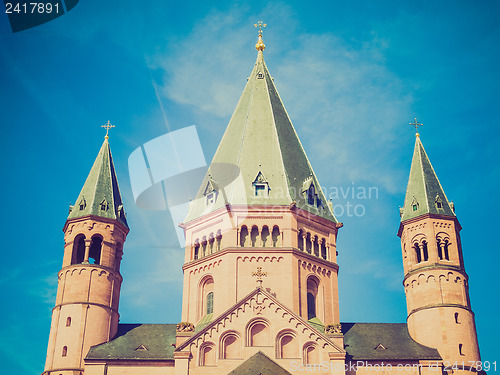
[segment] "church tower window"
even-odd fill
[[[253,226],[251,232],[251,245],[252,247],[256,247],[257,246],[257,242],[259,235],[258,227],[257,226]]]
[[[100,210],[103,211],[107,211],[109,207],[108,203],[105,198],[100,202]]]
[[[67,356],[67,352],[68,350],[67,346],[63,346],[62,351],[62,357],[66,357]]]
[[[464,356],[466,355],[463,353],[463,344],[460,343],[459,346],[459,355]]]
[[[272,241],[273,247],[277,247],[278,246],[278,242],[280,235],[280,231],[278,226],[274,226],[273,228],[272,235]]]
[[[70,327],[71,325],[71,317],[67,317],[66,322],[66,327]]]
[[[241,247],[245,247],[247,246],[248,236],[248,229],[246,225],[242,226],[240,233],[240,245]]]
[[[212,314],[213,312],[214,292],[211,292],[207,294],[206,314]]]
[[[85,253],[85,236],[82,234],[80,234],[76,236],[74,241],[73,248],[72,260],[71,264],[79,264],[83,262],[84,261]]]
[[[102,237],[98,236],[94,236],[91,243],[89,255],[89,263],[99,265],[101,260],[101,256],[102,242],[103,241]]]
[[[261,235],[261,239],[262,247],[266,247],[267,241],[268,243],[269,235],[270,235],[268,226],[264,226],[262,229]]]
[[[326,260],[327,258],[327,253],[325,241],[327,240],[323,239],[321,241],[321,257]]]
[[[415,243],[414,245],[414,249],[416,257],[416,263],[420,263],[422,260],[421,256],[421,252],[420,247],[418,243]]]
[[[308,320],[315,318],[317,315],[317,299],[319,287],[318,282],[316,281],[314,277],[309,277],[307,281],[307,308]]]

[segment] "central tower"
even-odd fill
[[[280,97],[265,63],[263,52],[265,48],[260,30],[257,45],[257,59],[246,85],[195,199],[191,202],[189,212],[183,224],[186,239],[182,320],[196,325],[198,329],[228,309],[260,285],[295,313],[312,324],[318,326],[339,325],[338,283],[338,266],[336,262],[336,240],[338,229],[343,225],[336,220],[330,203],[326,199]]]

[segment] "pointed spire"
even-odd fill
[[[401,210],[401,221],[405,221],[414,218],[427,214],[434,214],[455,217],[453,206],[448,200],[427,155],[420,139],[419,133],[417,131],[414,151],[406,194],[404,206]]]
[[[274,84],[274,80],[271,76],[264,61],[262,49],[258,49],[257,60],[212,161],[207,175],[204,180],[195,200],[191,201],[189,213],[184,222],[188,222],[207,213],[206,199],[202,199],[210,179],[216,181],[222,193],[217,195],[216,202],[210,206],[210,210],[215,210],[228,204],[237,205],[268,205],[297,207],[337,223],[331,207],[327,201]],[[230,182],[226,173],[219,168],[225,165],[237,166],[240,171],[240,177]],[[265,182],[259,182],[259,176],[265,176]]]
[[[124,210],[114,166],[108,139],[108,134],[109,128],[114,126],[110,124],[105,125],[107,132],[102,146],[74,206],[71,207],[68,219],[72,219],[90,215],[117,220],[128,228],[125,216]]]

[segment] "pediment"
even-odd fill
[[[255,321],[260,321],[269,326],[269,338],[263,347],[275,346],[280,335],[288,332],[296,337],[300,351],[305,344],[310,343],[319,348],[322,352],[331,353],[345,354],[344,350],[339,347],[324,334],[312,327],[306,320],[299,316],[279,301],[270,293],[260,286],[215,319],[209,324],[178,347],[175,352],[188,351],[194,353],[205,343],[218,344],[229,331],[240,337],[244,346],[260,346],[251,344],[248,340],[249,330]]]

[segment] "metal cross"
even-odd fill
[[[262,267],[257,267],[257,271],[252,273],[252,276],[257,276],[257,281],[259,284],[259,286],[262,286],[262,277],[266,276],[267,278],[267,272],[262,272]]]
[[[258,21],[258,23],[253,25],[255,26],[253,27],[258,27],[259,29],[259,36],[262,36],[262,28],[267,26],[267,24],[265,24],[261,21]]]
[[[423,123],[419,123],[417,120],[417,118],[415,118],[414,121],[409,123],[411,125],[416,128],[416,132],[418,135],[418,128],[419,126],[423,126]]]
[[[104,125],[101,126],[101,127],[106,129],[106,139],[108,139],[108,133],[110,128],[114,128],[115,126],[116,125],[112,125],[108,119],[108,122]]]

